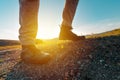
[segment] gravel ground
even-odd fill
[[[43,65],[40,65],[26,64],[20,60],[19,56],[20,54],[20,50],[16,50],[3,52],[0,52],[0,59],[1,57],[0,66],[0,80],[120,80],[120,36],[113,36],[109,37],[100,38],[92,39],[87,39],[83,41],[78,41],[74,42],[68,41],[60,41],[47,45],[41,45],[40,49],[41,48],[44,51],[51,53],[53,55],[53,59],[48,63]]]

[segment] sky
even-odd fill
[[[74,19],[72,24],[73,28],[73,32],[77,34],[78,35],[84,35],[88,34],[99,33],[115,29],[120,28],[120,0],[80,0],[78,5]],[[38,21],[39,25],[38,31],[37,38],[41,38],[44,39],[58,37],[60,29],[60,27],[59,27],[62,21],[62,12],[64,8],[65,2],[65,0],[40,0],[40,4]],[[0,39],[18,39],[19,32],[18,34],[18,32],[20,27],[19,22],[19,0],[0,0]]]

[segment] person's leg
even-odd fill
[[[62,25],[69,26],[70,29],[72,29],[72,22],[75,15],[76,10],[79,0],[66,0],[66,2],[63,12],[62,19],[63,17]]]
[[[43,53],[38,49],[37,48],[35,45],[36,36],[37,32],[38,24],[38,14],[39,4],[39,0],[19,0],[20,8],[20,24],[19,35],[19,39],[21,43],[22,47],[21,58],[24,62],[29,63],[37,63],[42,64],[48,62],[48,61],[50,58],[50,56],[45,54],[41,54]]]
[[[19,38],[22,45],[31,45],[35,44],[36,35],[37,33],[38,23],[37,19],[38,21],[38,14],[39,4],[39,0],[19,0],[20,6],[20,17],[19,15],[20,19],[19,17],[20,21]]]
[[[74,41],[84,39],[84,37],[80,36],[78,36],[71,31],[72,29],[72,24],[75,14],[79,0],[66,0],[65,8],[64,8],[62,17],[63,19],[61,26],[61,29],[59,37],[60,40],[76,40]]]

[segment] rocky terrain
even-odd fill
[[[0,80],[120,80],[120,37],[119,35],[117,36],[113,36],[98,38],[90,38],[83,41],[78,41],[74,42],[70,41],[55,41],[42,43],[42,44],[37,46],[43,51],[45,51],[51,53],[53,57],[52,60],[49,61],[49,63],[41,65],[26,64],[20,60],[20,53],[21,49],[19,48],[15,48],[11,50],[12,49],[2,50],[0,52]]]

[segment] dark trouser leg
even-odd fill
[[[35,42],[38,26],[38,14],[39,4],[39,0],[19,0],[20,7],[19,22],[20,20],[19,24],[20,22],[19,37],[20,41],[22,45],[28,45],[35,44]]]
[[[60,33],[59,38],[61,40],[71,40],[75,41],[79,40],[83,40],[86,38],[83,36],[78,36],[70,30],[72,30],[72,22],[75,15],[76,10],[79,0],[66,0],[65,8],[64,9],[63,14],[62,18],[63,16],[63,21],[62,21]]]
[[[75,15],[76,10],[79,0],[66,0],[65,9],[64,7],[62,18],[63,16],[63,20],[61,25],[64,25],[61,27],[66,27],[70,29],[72,29],[72,22]]]

